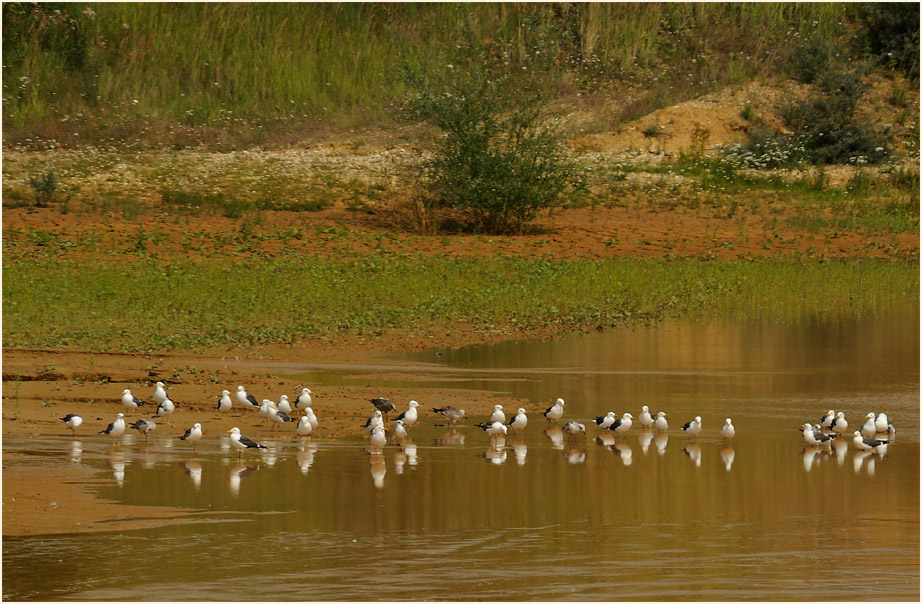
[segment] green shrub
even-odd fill
[[[29,178],[29,184],[34,191],[35,207],[47,207],[53,201],[57,187],[57,178],[53,171],[40,176]]]
[[[520,232],[543,211],[559,206],[567,196],[578,191],[580,179],[576,165],[568,156],[561,144],[562,134],[556,120],[550,119],[542,113],[558,77],[557,64],[559,32],[555,36],[549,23],[536,20],[522,26],[517,43],[497,39],[486,41],[476,35],[471,22],[464,28],[451,63],[439,65],[406,65],[403,76],[411,92],[405,108],[411,117],[434,125],[442,134],[434,143],[434,157],[423,166],[422,182],[427,194],[440,206],[461,210],[476,230],[488,233]]]
[[[902,71],[913,80],[918,81],[919,75],[920,15],[919,3],[860,3],[857,22],[862,25],[860,33],[869,53],[877,57],[885,64]]]

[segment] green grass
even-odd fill
[[[49,347],[115,351],[206,350],[329,337],[344,333],[379,336],[394,328],[434,334],[456,323],[471,323],[484,332],[513,335],[548,326],[561,332],[585,330],[670,317],[704,318],[731,317],[788,320],[841,317],[895,311],[919,312],[919,264],[897,261],[820,261],[800,257],[783,260],[726,261],[613,259],[564,262],[502,258],[449,259],[416,257],[390,253],[374,253],[332,261],[318,257],[240,262],[210,260],[162,262],[143,258],[133,263],[96,264],[54,258],[9,262],[3,270],[4,346]]]

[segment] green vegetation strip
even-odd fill
[[[331,261],[318,257],[242,263],[146,261],[96,265],[59,259],[22,261],[3,266],[3,346],[71,348],[108,351],[203,350],[334,336],[340,333],[383,335],[390,329],[407,329],[425,334],[442,332],[456,323],[470,323],[487,333],[526,333],[531,329],[550,326],[561,333],[671,317],[731,317],[782,320],[845,318],[866,313],[919,312],[919,270],[918,263],[868,260],[826,261],[806,259],[729,261],[606,259],[567,262],[502,258],[444,259],[381,253]]]

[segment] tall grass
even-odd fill
[[[394,328],[435,334],[459,323],[472,324],[481,330],[510,334],[549,326],[562,332],[668,317],[732,317],[786,320],[841,317],[897,310],[919,312],[919,265],[892,261],[818,261],[801,259],[754,261],[678,261],[621,259],[565,262],[500,258],[451,260],[380,253],[333,261],[313,256],[269,262],[160,262],[144,260],[130,265],[120,263],[92,266],[67,260],[21,261],[3,267],[3,345],[125,351],[184,349],[202,350],[329,337],[342,333],[381,335]]]
[[[357,122],[381,119],[404,92],[396,68],[415,57],[442,57],[463,21],[473,22],[482,39],[520,40],[522,30],[537,17],[557,21],[576,78],[586,82],[623,81],[640,70],[658,74],[660,81],[678,82],[679,75],[701,83],[745,78],[777,66],[797,36],[812,32],[829,35],[851,10],[844,4],[776,3],[449,4],[309,3],[79,3],[33,8],[24,2],[4,4],[3,116],[8,127],[71,131],[93,117],[96,137],[138,132],[141,123],[162,120],[181,125],[206,125],[231,130],[244,127],[249,120],[303,122],[324,118]]]

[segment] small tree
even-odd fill
[[[561,145],[562,134],[559,121],[547,118],[544,114],[549,94],[558,77],[556,60],[558,51],[546,25],[523,26],[522,38],[516,44],[495,40],[477,40],[470,25],[463,29],[453,55],[442,63],[405,68],[404,78],[411,92],[406,106],[410,116],[436,126],[442,134],[435,142],[433,158],[424,164],[423,173],[426,193],[436,205],[463,210],[478,231],[492,233],[519,233],[543,211],[559,206],[570,195],[582,189],[579,170]]]

